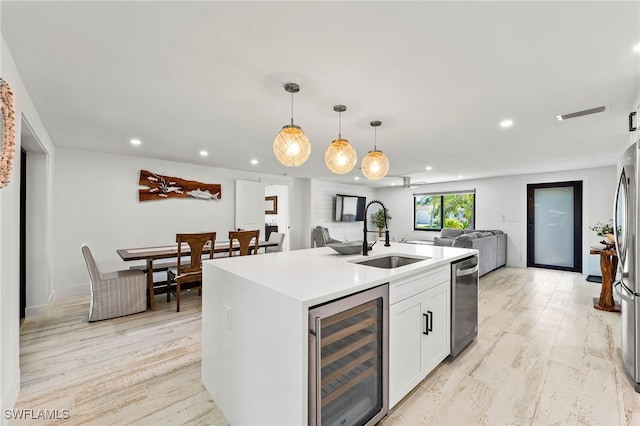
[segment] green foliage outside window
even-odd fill
[[[457,194],[447,194],[439,195],[435,194],[414,196],[414,230],[441,230],[442,228],[469,229],[473,229],[475,222],[474,214],[475,210],[475,193],[461,193]]]

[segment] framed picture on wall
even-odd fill
[[[266,196],[265,199],[265,214],[277,214],[277,196]]]

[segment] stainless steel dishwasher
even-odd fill
[[[478,267],[478,256],[474,255],[451,263],[451,340],[451,349],[450,356],[455,357],[477,336],[478,324],[478,286],[479,282]]]

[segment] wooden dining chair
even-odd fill
[[[167,302],[170,302],[171,293],[175,296],[177,304],[177,312],[180,312],[180,293],[184,290],[198,289],[200,296],[202,291],[202,255],[205,247],[209,242],[210,246],[209,257],[212,260],[214,252],[213,248],[216,238],[216,232],[210,232],[206,233],[186,233],[176,234],[176,240],[178,247],[177,258],[182,259],[183,255],[183,243],[188,245],[190,250],[190,260],[186,262],[179,261],[176,268],[170,268],[167,273]]]
[[[246,255],[257,254],[259,246],[259,230],[252,230],[248,231],[229,231],[229,257],[233,256],[234,249],[233,245],[234,241],[238,241],[239,247],[239,255],[242,256]],[[253,245],[251,244],[253,240]]]

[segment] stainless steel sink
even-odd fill
[[[430,257],[409,257],[397,255],[390,255],[386,256],[380,257],[354,262],[361,265],[376,267],[380,268],[391,269],[411,264],[417,262],[430,259]]]

